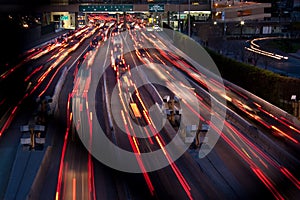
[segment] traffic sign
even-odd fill
[[[129,4],[116,4],[114,5],[79,5],[79,11],[84,12],[115,12],[122,11],[120,12],[129,11],[133,11],[133,5]]]
[[[164,5],[162,4],[150,4],[148,5],[149,9],[149,12],[164,12]]]
[[[61,22],[63,20],[68,20],[68,16],[61,16],[60,18]]]

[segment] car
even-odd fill
[[[117,70],[121,73],[119,74],[123,74],[127,72],[126,71],[128,70],[128,67],[124,61],[124,60],[117,59],[115,63]]]
[[[121,48],[123,43],[122,42],[122,38],[119,36],[115,36],[112,41],[112,42],[115,48],[116,47]]]
[[[90,43],[90,47],[93,48],[94,48],[98,45],[98,41],[95,37]]]
[[[151,31],[153,31],[153,27],[146,27],[146,30],[150,32]]]
[[[153,28],[154,31],[162,31],[163,29],[157,25],[154,25]]]
[[[143,48],[137,50],[137,54],[142,57],[146,57],[147,55],[147,53],[145,49]]]

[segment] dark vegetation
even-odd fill
[[[277,39],[273,40],[269,40],[265,41],[265,42],[264,46],[268,48],[274,49],[278,49],[286,53],[296,53],[299,49],[300,51],[300,40],[298,39]]]
[[[300,79],[283,76],[251,65],[238,62],[220,55],[212,51],[207,49],[208,52],[216,64],[223,78],[247,90],[256,95],[277,106],[285,110],[290,113],[292,113],[291,105],[282,103],[281,100],[290,100],[291,96],[295,94],[300,98]]]

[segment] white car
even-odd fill
[[[162,31],[163,29],[157,25],[154,25],[153,28],[154,31]]]
[[[153,31],[153,28],[151,27],[146,27],[146,30],[149,31]]]

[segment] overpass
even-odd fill
[[[53,5],[41,6],[39,10],[42,12],[80,12],[79,7],[82,6],[91,6],[95,5],[100,6],[110,6],[121,5],[130,6],[134,9],[131,10],[134,12],[145,12],[149,11],[149,5],[152,5],[150,4],[71,4],[67,5]],[[179,10],[183,11],[188,10],[188,4],[157,4],[160,5],[164,5],[164,11],[167,12],[178,12]],[[210,11],[210,4],[191,4],[190,7],[191,11],[202,11],[200,10]],[[93,11],[96,12],[105,12],[105,10],[103,11]]]
[[[68,28],[72,29],[84,24],[87,22],[87,15],[93,13],[103,13],[114,14],[118,13],[120,14],[125,12],[128,13],[142,13],[146,15],[151,18],[153,14],[161,20],[158,21],[162,22],[163,20],[167,21],[171,19],[172,26],[178,26],[178,19],[185,20],[187,16],[189,8],[189,4],[69,4],[67,5],[54,5],[40,6],[38,10],[43,14],[43,19],[42,24],[48,24],[52,22],[57,23],[57,26],[64,28]],[[208,19],[211,13],[210,4],[191,4],[190,6],[191,16],[194,16],[196,20],[204,21]]]
[[[171,3],[149,3],[139,4],[135,3],[129,4],[113,4],[108,3],[104,4],[94,3],[66,3],[42,5],[36,5],[32,7],[24,3],[23,6],[9,5],[1,5],[0,11],[7,12],[13,12],[33,10],[40,15],[40,21],[42,25],[39,29],[42,29],[42,33],[48,33],[55,30],[64,29],[74,29],[80,26],[88,23],[88,14],[103,13],[110,14],[135,13],[138,15],[142,15],[144,19],[151,23],[161,24],[165,22],[176,30],[183,30],[185,27],[189,11],[190,9],[192,28],[196,30],[199,22],[203,22],[212,20],[216,23],[223,24],[225,28],[228,26],[224,24],[235,23],[240,23],[243,21],[247,21],[258,20],[263,20],[266,18],[270,17],[270,13],[265,13],[265,8],[269,8],[271,5],[266,3],[240,2],[234,2],[234,4],[228,4],[228,1],[214,1],[214,4],[210,4],[201,0],[202,3],[192,3],[188,5],[186,0],[180,4],[170,0]]]

